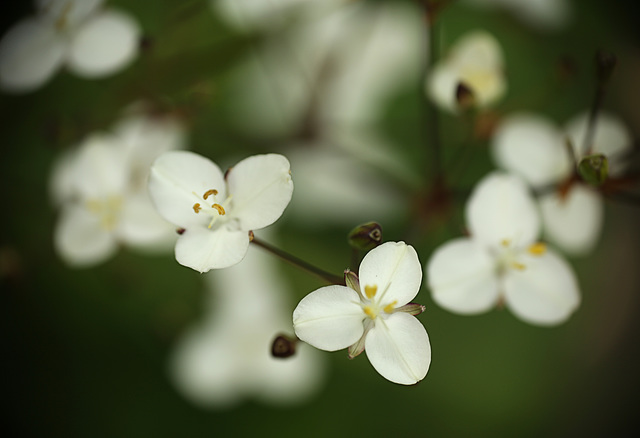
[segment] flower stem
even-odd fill
[[[425,133],[430,145],[432,153],[432,157],[431,161],[433,182],[438,182],[443,179],[440,127],[439,113],[438,109],[434,103],[425,92],[422,92],[423,96],[423,105],[426,121],[423,126],[427,132]],[[436,17],[437,11],[429,1],[424,1],[426,36],[428,38],[429,50],[424,69],[424,77],[426,78],[430,71],[430,68],[436,63],[439,53],[439,28]]]
[[[596,88],[591,107],[589,112],[587,130],[582,147],[582,151],[584,155],[589,154],[592,148],[595,131],[596,120],[602,106],[606,92],[606,87],[609,81],[617,61],[614,55],[605,51],[599,50],[596,54],[595,58],[596,70]]]
[[[262,248],[281,259],[318,277],[330,284],[334,284],[345,285],[343,277],[332,274],[306,262],[305,261],[271,245],[253,236],[251,242],[256,245]]]

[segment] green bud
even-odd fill
[[[382,229],[381,225],[375,222],[370,222],[358,226],[351,230],[348,236],[348,241],[351,246],[356,249],[366,251],[373,249],[382,242]]]
[[[602,185],[606,180],[608,176],[608,159],[602,154],[592,154],[581,159],[578,166],[578,171],[584,181],[592,185],[597,186]]]

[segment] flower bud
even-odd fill
[[[578,166],[578,171],[584,181],[592,185],[597,186],[602,185],[608,177],[608,159],[602,154],[592,154],[581,159]]]
[[[458,107],[460,110],[465,111],[471,108],[475,105],[475,97],[472,89],[463,82],[458,82],[455,93],[455,96]]]
[[[356,273],[348,269],[344,271],[344,278],[346,286],[360,294],[360,286],[359,279]]]
[[[382,229],[381,225],[375,222],[370,222],[358,226],[351,230],[348,236],[348,243],[354,248],[359,250],[368,251],[379,245],[382,241]]]
[[[278,358],[287,358],[293,356],[296,352],[296,348],[298,340],[297,338],[287,336],[281,334],[276,337],[273,342],[271,352],[272,356]]]

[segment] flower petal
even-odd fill
[[[224,226],[212,231],[204,227],[197,227],[189,228],[178,238],[175,249],[176,260],[181,264],[202,273],[214,269],[220,269],[235,265],[243,259],[249,246],[249,238],[246,231],[230,231]]]
[[[359,278],[361,287],[372,286],[377,286],[377,294],[376,299],[383,303],[389,303],[395,301],[397,308],[411,301],[418,294],[422,278],[422,269],[416,252],[413,247],[402,242],[386,242],[370,251],[364,256],[359,269]]]
[[[203,156],[187,151],[170,151],[160,156],[151,167],[148,187],[150,196],[160,215],[170,222],[178,226],[187,228],[205,225],[211,220],[208,216],[195,214],[192,206],[198,202],[202,202],[201,198],[206,191],[213,189],[217,190],[219,198],[223,200],[226,198],[226,186],[222,172],[217,165]]]
[[[500,247],[505,240],[515,247],[527,247],[537,239],[540,229],[540,219],[535,203],[523,181],[518,177],[503,173],[494,172],[485,177],[476,185],[466,206],[466,218],[469,229],[473,238],[490,247]]]
[[[363,320],[365,316],[361,307],[359,296],[355,291],[343,286],[332,285],[321,288],[309,294],[303,298],[293,312],[293,321],[295,333],[300,339],[317,348],[328,351],[334,351],[346,348],[358,341],[364,331]]]
[[[526,268],[522,270],[510,270],[505,273],[504,280],[504,292],[507,305],[518,317],[527,322],[540,325],[553,325],[563,323],[580,304],[580,293],[575,275],[570,265],[561,257],[551,250],[547,250],[544,254],[539,256],[527,255],[522,261]]]
[[[426,274],[434,301],[443,308],[456,313],[471,314],[484,312],[494,307],[499,299],[499,288],[495,261],[488,252],[474,241],[468,238],[460,238],[446,243],[435,250],[426,267]]]
[[[619,118],[605,112],[600,112],[596,120],[591,152],[596,153],[601,153],[609,158],[609,174],[613,176],[619,176],[626,167],[624,161],[620,160],[624,154],[630,152],[633,146],[632,138],[629,131]],[[588,120],[589,116],[586,112],[577,116],[568,122],[566,128],[566,132],[572,141],[577,157],[583,157],[586,153],[583,147],[588,128]]]
[[[129,196],[125,199],[120,214],[120,219],[118,224],[117,233],[122,242],[132,245],[137,246],[145,247],[149,249],[163,249],[175,243],[177,235],[174,226],[162,218],[154,207],[146,192],[141,193]]]
[[[66,263],[74,267],[88,267],[96,265],[111,257],[117,250],[117,244],[112,234],[101,226],[100,218],[84,208],[74,205],[68,205],[62,212],[54,232],[54,245],[57,252]]]
[[[119,196],[125,191],[129,176],[128,168],[122,155],[113,137],[101,134],[94,134],[81,145],[78,151],[74,166],[74,185],[79,194],[86,198],[102,198],[108,196]]]
[[[4,90],[17,93],[35,90],[48,81],[62,64],[65,56],[66,45],[63,39],[56,33],[55,28],[42,20],[32,19],[26,19],[13,26],[4,36],[0,42],[0,84]]]
[[[86,78],[97,78],[109,75],[127,66],[138,55],[139,38],[140,30],[138,24],[127,14],[113,10],[107,10],[90,19],[81,26],[73,36],[71,42],[68,60],[68,68],[79,76]]]
[[[604,206],[600,195],[585,185],[574,185],[564,199],[556,193],[543,196],[539,199],[545,235],[565,251],[576,255],[589,253],[597,242],[600,235],[604,217]]]
[[[293,190],[293,183],[291,178],[289,161],[283,155],[273,154],[251,156],[241,161],[228,172],[227,179],[229,192],[232,196],[232,204],[231,215],[239,220],[239,227],[245,231],[263,228],[273,223],[281,216],[291,199]]]
[[[365,351],[372,365],[381,376],[395,383],[409,385],[417,383],[425,377],[429,368],[431,360],[431,349],[429,339],[425,329],[418,319],[405,313],[394,313],[384,320],[376,321],[375,327],[370,330],[365,341]]]
[[[543,117],[531,114],[523,113],[510,116],[503,121],[493,137],[493,153],[496,163],[504,169],[520,176],[533,186],[542,186],[555,183],[569,176],[572,170],[573,162],[567,151],[561,132],[553,123]]]
[[[43,18],[47,20],[54,25],[58,25],[62,30],[73,30],[86,19],[104,3],[104,0],[35,0],[37,10]]]

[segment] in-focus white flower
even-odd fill
[[[349,347],[349,356],[353,357],[365,351],[372,365],[384,378],[399,384],[415,384],[426,376],[431,360],[431,350],[428,335],[422,324],[413,316],[424,310],[421,306],[409,303],[418,293],[422,277],[422,270],[415,249],[403,242],[387,242],[370,251],[363,259],[357,277],[352,273],[346,273],[345,278],[349,287],[334,285],[321,288],[311,293],[301,300],[293,314],[294,330],[300,339],[317,348],[328,351],[335,351]]]
[[[426,90],[431,99],[440,107],[452,112],[458,111],[457,91],[460,84],[472,92],[475,105],[480,108],[485,108],[495,103],[505,94],[507,85],[503,70],[504,63],[502,50],[497,40],[490,34],[485,31],[474,31],[464,35],[456,42],[447,55],[433,66],[429,75],[426,80]]]
[[[224,174],[216,164],[206,158],[194,153],[185,151],[175,151],[162,154],[151,167],[148,189],[157,210],[165,219],[184,230],[178,238],[175,249],[176,260],[181,264],[200,272],[229,267],[241,261],[245,255],[250,242],[248,232],[263,228],[273,223],[282,215],[292,196],[293,188],[289,162],[284,156],[275,154],[258,155],[244,159]]]
[[[556,30],[566,25],[569,21],[571,17],[571,5],[568,0],[466,0],[466,2],[475,6],[488,7],[492,6],[501,7],[510,12],[520,20],[537,28],[543,30]]]
[[[563,133],[553,122],[541,116],[527,113],[510,115],[499,125],[492,142],[494,159],[499,166],[508,171],[520,175],[533,187],[538,189],[559,186],[558,190],[541,195],[539,199],[545,236],[567,252],[578,255],[590,252],[598,241],[603,221],[604,207],[601,195],[592,187],[579,181],[575,176],[576,163],[566,144],[568,139],[573,147],[573,154],[578,160],[590,153],[604,154],[608,159],[610,177],[620,176],[625,169],[624,155],[632,147],[631,134],[618,119],[607,113],[599,114],[594,129],[593,143],[584,147],[588,128],[588,114],[582,114],[569,121]]]
[[[560,256],[537,240],[539,235],[540,221],[534,200],[529,194],[527,186],[517,177],[506,174],[495,173],[489,175],[478,183],[466,206],[466,220],[471,236],[453,240],[437,248],[427,265],[426,272],[434,300],[445,309],[462,314],[474,314],[484,312],[503,303],[519,318],[529,323],[541,325],[552,325],[564,322],[579,305],[580,296],[576,278],[569,264]]]
[[[19,93],[37,89],[49,80],[62,65],[79,76],[90,79],[107,76],[127,66],[137,55],[140,30],[138,24],[127,14],[111,8],[102,8],[103,0],[36,0],[37,15],[21,21],[8,30],[0,42],[0,86],[7,91]]]
[[[290,307],[286,299],[289,287],[279,274],[271,256],[251,247],[242,262],[230,268],[209,273],[204,277],[209,291],[205,319],[189,329],[176,345],[170,365],[171,376],[180,392],[191,401],[205,407],[218,408],[229,407],[249,398],[276,405],[299,403],[309,398],[319,390],[323,379],[324,363],[319,352],[299,342],[294,356],[285,359],[275,358],[270,354],[271,343],[278,333],[291,333],[291,322],[287,314]]]

